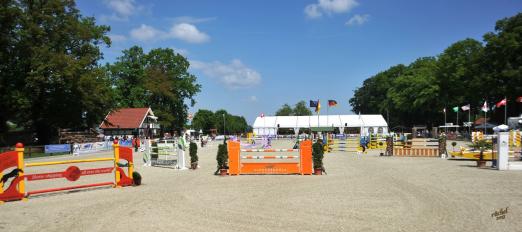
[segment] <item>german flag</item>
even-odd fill
[[[337,101],[335,100],[328,100],[328,105],[329,107],[336,106],[337,105]]]

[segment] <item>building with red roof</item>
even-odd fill
[[[159,125],[157,122],[157,118],[154,114],[151,108],[121,108],[123,109],[118,109],[111,112],[107,115],[100,125],[100,127],[103,131],[105,136],[143,136],[154,137],[158,133]]]

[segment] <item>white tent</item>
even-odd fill
[[[271,116],[257,117],[254,123],[253,127],[255,135],[276,135],[278,128],[293,128],[296,134],[300,128],[325,128],[330,127],[339,128],[339,132],[343,132],[345,128],[361,128],[361,135],[368,135],[369,133],[380,134],[388,134],[388,126],[382,115],[322,115],[318,116],[311,115],[313,116]]]

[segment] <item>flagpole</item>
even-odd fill
[[[486,107],[484,111],[485,112],[485,116],[483,121],[485,122],[483,124],[484,128],[484,135],[486,135],[486,128],[487,112],[488,108],[487,103],[486,101],[485,104]]]
[[[469,107],[468,112],[468,124],[469,122],[468,127],[469,136],[471,136],[471,124],[472,126],[471,122],[471,118],[470,120],[471,116],[470,118],[471,107]]]
[[[444,131],[447,135],[448,131],[448,128],[446,126],[446,107],[444,107]]]
[[[457,106],[457,121],[456,119],[457,123],[456,123],[458,127],[459,124],[459,116],[458,118],[459,110]]]
[[[507,98],[505,95],[505,98],[504,98],[506,102],[504,106],[505,108],[505,123],[503,124],[507,125]]]

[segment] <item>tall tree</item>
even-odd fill
[[[37,133],[40,143],[47,143],[57,135],[57,128],[64,127],[87,127],[98,122],[106,115],[99,113],[112,107],[112,91],[106,76],[101,72],[97,62],[103,57],[98,46],[104,44],[110,45],[110,40],[106,35],[110,27],[96,25],[94,18],[81,16],[73,0],[33,1],[23,0],[21,1],[2,1],[1,18],[2,29],[10,30],[5,39],[0,42],[3,55],[9,54],[9,61],[2,61],[2,73],[9,73],[7,86],[17,90],[8,94],[6,111],[13,121]],[[16,19],[8,19],[16,15]]]
[[[305,101],[300,101],[294,106],[293,111],[293,115],[296,116],[307,116],[312,115],[312,113],[310,109],[307,106]]]
[[[114,65],[107,64],[107,68],[117,94],[118,107],[151,107],[154,111],[162,128],[167,129],[181,130],[184,126],[187,120],[188,110],[188,106],[194,106],[195,102],[194,96],[201,91],[201,85],[196,82],[196,77],[188,72],[189,64],[188,60],[184,57],[176,53],[170,48],[165,49],[161,48],[151,50],[146,55],[141,47],[135,46],[127,50],[124,50],[122,55]]]
[[[214,119],[214,114],[212,111],[203,109],[199,109],[194,115],[192,122],[192,126],[197,130],[201,130],[205,133],[209,133],[211,129],[215,128],[214,122],[213,117]]]
[[[275,115],[278,116],[289,116],[293,115],[293,110],[291,106],[287,104],[285,104],[279,109],[278,109]]]

